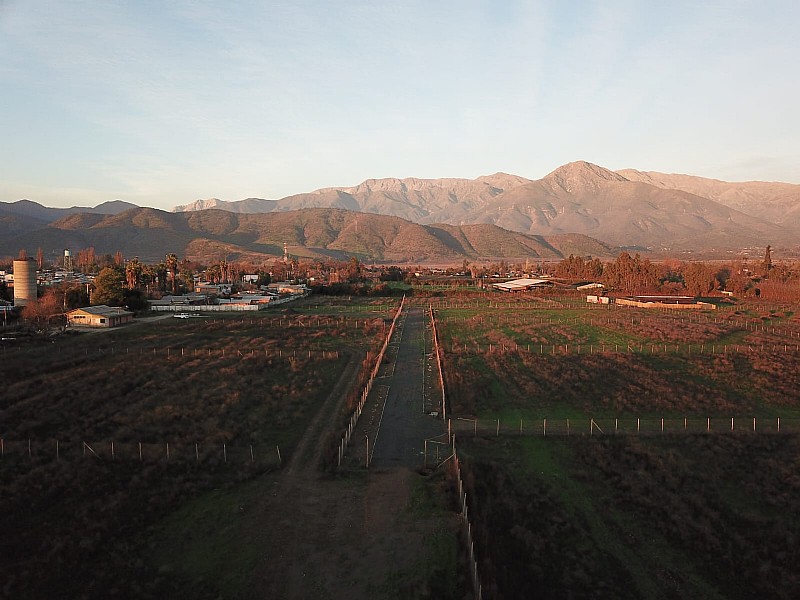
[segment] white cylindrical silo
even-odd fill
[[[13,261],[14,283],[14,305],[20,307],[36,300],[37,296],[36,273],[36,263],[30,259]]]

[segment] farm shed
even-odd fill
[[[165,295],[160,299],[150,300],[151,306],[166,306],[179,305],[183,306],[194,305],[199,305],[206,304],[208,300],[208,296],[203,294],[188,294],[184,295]]]
[[[644,308],[656,308],[700,310],[715,310],[716,306],[706,302],[702,302],[693,297],[687,296],[630,296],[615,299],[615,303],[619,305],[633,306]]]
[[[523,278],[500,283],[491,284],[493,288],[505,292],[515,292],[526,291],[537,288],[550,287],[554,285],[552,282],[546,279],[533,279]]]
[[[75,309],[67,313],[68,324],[74,326],[107,328],[121,325],[132,322],[133,318],[133,313],[117,307],[111,307],[104,305],[93,306]]]

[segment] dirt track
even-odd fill
[[[323,474],[318,467],[322,440],[358,367],[358,359],[353,357],[326,401],[309,427],[290,462],[284,470],[269,476],[275,478],[272,495],[261,499],[257,507],[256,530],[242,533],[257,538],[257,546],[266,549],[246,597],[299,599],[346,598],[350,600],[425,596],[426,581],[415,578],[425,560],[426,540],[444,530],[451,532],[457,527],[457,517],[450,520],[415,514],[409,508],[415,481],[422,477],[411,469],[422,464],[421,450],[426,436],[442,433],[441,421],[423,414],[423,348],[424,324],[421,309],[412,309],[395,335],[396,364],[375,388],[374,395],[379,398],[380,386],[388,386],[389,391],[371,471],[358,466],[358,459],[351,458],[346,469],[334,476]],[[359,451],[361,437],[354,436],[349,452],[352,457]]]

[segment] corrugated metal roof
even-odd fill
[[[87,307],[79,308],[68,312],[68,315],[72,315],[81,312],[97,316],[133,315],[134,313],[130,312],[118,307],[110,307],[106,305],[98,305]]]
[[[552,282],[547,279],[535,279],[523,278],[505,282],[493,284],[493,287],[500,289],[513,290],[522,290],[544,284],[551,284]]]

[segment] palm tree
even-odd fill
[[[126,275],[126,281],[128,289],[135,289],[139,287],[143,269],[138,257],[135,257],[126,263],[125,271]]]
[[[177,273],[178,265],[178,260],[176,254],[172,253],[166,254],[166,259],[165,263],[167,270],[169,279],[171,280],[171,284],[172,294],[176,294]]]

